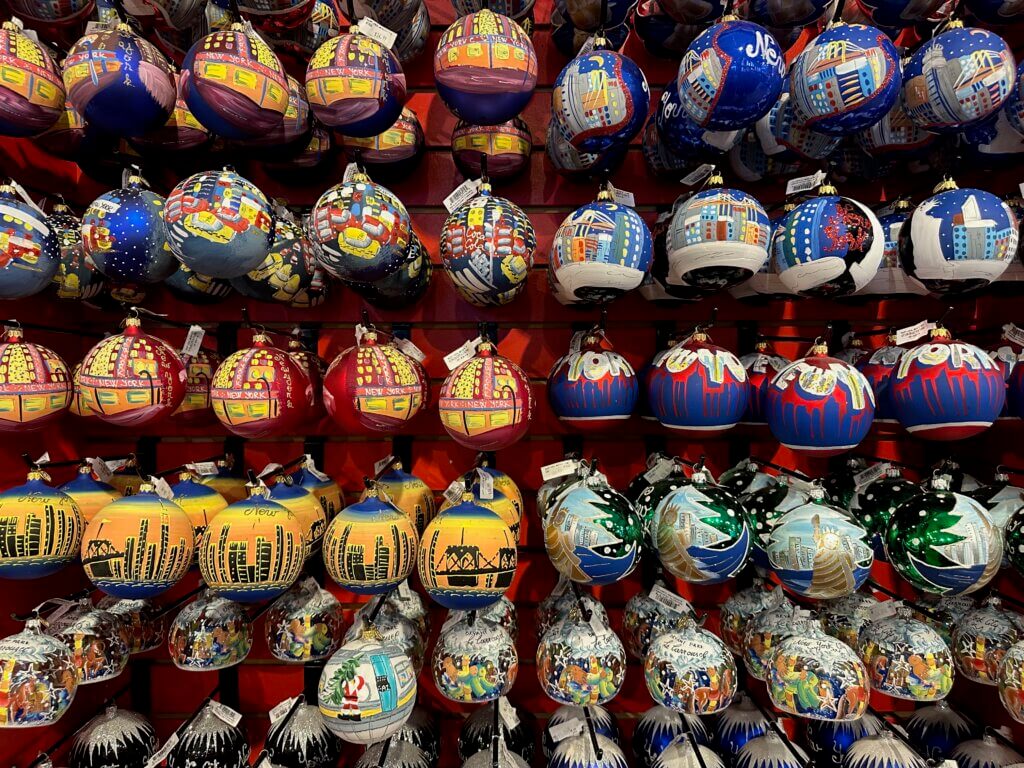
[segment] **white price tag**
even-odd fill
[[[1012,323],[1008,323],[1002,327],[1003,338],[1020,346],[1024,346],[1024,330]]]
[[[897,615],[897,608],[900,603],[896,600],[887,600],[885,601],[880,601],[869,607],[867,612],[870,621],[876,621]]]
[[[580,352],[583,340],[588,332],[586,331],[575,331],[571,339],[569,348],[570,354],[575,354]]]
[[[476,196],[479,190],[480,182],[475,179],[467,179],[446,197],[444,198],[443,203],[449,213],[453,213]]]
[[[609,185],[613,200],[617,204],[630,207],[635,207],[635,196],[630,192],[625,190],[621,190],[613,186]]]
[[[466,342],[444,357],[443,359],[447,367],[450,371],[454,370],[461,365],[474,357],[477,345],[482,342],[482,338],[478,336],[474,339]]]
[[[170,486],[164,478],[154,476],[149,479],[153,483],[155,491],[158,496],[167,500],[173,499],[174,493]]]
[[[947,759],[938,764],[938,768],[959,768],[959,765],[956,760],[951,759]]]
[[[205,462],[198,462],[186,465],[188,468],[196,474],[200,476],[209,476],[218,474],[218,471],[216,463],[211,461]]]
[[[465,485],[461,479],[457,479],[450,484],[443,494],[445,499],[451,504],[456,504],[460,501],[465,490]]]
[[[672,459],[665,457],[660,457],[654,465],[643,474],[648,483],[653,484],[668,477],[671,473],[674,463]]]
[[[357,164],[353,162],[346,165],[343,175],[342,183],[350,183],[359,171]]]
[[[359,20],[357,27],[359,33],[376,41],[386,48],[391,49],[394,45],[397,38],[397,33],[389,29],[375,20],[368,17]]]
[[[541,467],[541,475],[544,482],[560,477],[571,475],[577,471],[578,465],[578,461],[573,459],[567,459],[562,461],[547,465]]]
[[[788,181],[785,190],[787,196],[810,191],[820,186],[826,177],[825,171],[817,171],[816,173],[806,176],[794,178]]]
[[[50,457],[48,452],[44,452],[41,456],[36,459],[34,463],[39,466],[47,464],[51,461]]]
[[[25,28],[24,23],[21,19],[16,16],[12,15],[10,18],[11,23],[20,31],[23,32]]]
[[[304,454],[304,469],[314,476],[318,480],[321,482],[330,482],[331,478],[326,474],[318,470],[312,457],[310,454]]]
[[[400,582],[397,588],[397,593],[400,598],[407,599],[413,597],[413,592],[409,585],[408,580],[403,580],[405,581]]]
[[[108,28],[107,24],[97,21],[88,21],[85,30],[85,35],[96,34],[107,30]]]
[[[481,500],[493,500],[494,496],[494,478],[482,468],[478,468],[477,472],[479,483],[479,495]]]
[[[53,632],[58,629],[57,625],[58,621],[76,607],[79,604],[70,600],[64,600],[58,608],[45,617],[49,627],[49,631]]]
[[[116,472],[122,468],[127,464],[127,459],[115,459],[104,462],[111,473]]]
[[[605,618],[596,611],[592,610],[590,612],[589,625],[593,632],[599,636],[606,632],[608,628]]]
[[[426,359],[426,354],[421,350],[409,339],[402,337],[395,337],[392,341],[393,345],[406,355],[421,363]]]
[[[895,342],[897,346],[906,344],[924,337],[928,332],[936,327],[934,323],[924,320],[914,325],[897,330],[895,337]]]
[[[354,331],[357,345],[358,344],[362,343],[362,339],[369,330],[367,327],[361,324],[356,324]]]
[[[702,164],[694,170],[681,179],[681,183],[687,186],[693,186],[707,178],[715,169],[714,164]]]
[[[583,733],[586,727],[584,720],[573,718],[548,727],[548,733],[553,742],[558,743],[572,737]]]
[[[189,329],[181,350],[182,355],[188,357],[194,357],[200,350],[205,335],[205,331],[200,325],[192,325]]]
[[[593,51],[596,44],[596,35],[590,35],[584,42],[578,51],[577,56],[583,56],[588,54]]]
[[[776,586],[770,593],[767,600],[768,607],[776,607],[785,603],[786,599],[784,591],[781,586]]]
[[[516,711],[506,697],[500,697],[498,700],[499,715],[507,728],[511,731],[519,725],[520,720]]]
[[[803,479],[790,475],[786,475],[785,480],[791,487],[809,494],[815,487],[813,483]]]
[[[173,733],[167,740],[160,749],[153,754],[145,764],[145,768],[155,768],[161,764],[179,742],[179,737],[177,733]]]
[[[21,32],[25,37],[38,44],[41,44],[41,42],[38,34],[35,30],[31,29],[22,29]]]
[[[107,464],[101,459],[97,457],[87,459],[92,470],[100,481],[105,483],[109,481],[113,474]]]
[[[230,707],[216,700],[211,700],[207,705],[215,715],[224,722],[233,727],[238,725],[242,718],[242,714],[236,711]]]
[[[291,697],[277,704],[270,710],[269,715],[271,726],[275,725],[286,716],[294,704],[298,697]]]
[[[389,454],[388,456],[374,463],[374,474],[378,475],[394,461],[394,456]]]
[[[268,464],[258,473],[257,477],[261,479],[277,472],[283,469],[282,465],[273,462]]]
[[[564,575],[560,575],[558,580],[551,594],[555,597],[559,597],[567,592],[569,588],[569,580]]]
[[[650,589],[649,598],[666,609],[676,614],[683,615],[689,613],[691,607],[688,601],[672,592],[660,584],[656,584]]]
[[[891,466],[890,462],[879,462],[857,474],[853,477],[856,490],[860,490],[885,476]]]

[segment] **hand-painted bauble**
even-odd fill
[[[460,120],[451,134],[451,148],[453,159],[460,172],[467,178],[485,175],[494,180],[505,180],[516,176],[528,167],[533,142],[528,124],[518,116],[501,124],[481,126]],[[481,156],[487,156],[486,174],[483,173]]]
[[[1024,722],[1024,642],[1017,642],[1006,650],[997,669],[995,681],[998,686],[1000,700],[1006,710],[1015,722]]]
[[[431,768],[432,764],[423,750],[409,741],[389,737],[388,739],[369,744],[364,752],[353,764],[353,768],[377,768],[386,765],[390,768]]]
[[[518,657],[513,640],[504,629],[481,621],[462,621],[442,631],[435,645],[431,665],[434,682],[442,696],[452,701],[471,704],[489,702],[507,694],[515,682],[518,671]]]
[[[746,631],[752,619],[762,612],[774,607],[784,600],[780,591],[767,589],[764,582],[760,577],[756,577],[752,586],[734,593],[721,604],[719,634],[729,649],[736,655],[740,656],[744,655]]]
[[[698,125],[711,130],[738,130],[751,125],[765,114],[777,101],[784,87],[785,63],[782,49],[769,31],[754,23],[735,19],[722,21],[708,28],[689,45],[680,64],[677,82],[683,109]]]
[[[328,729],[316,704],[299,704],[291,716],[280,720],[271,726],[264,746],[273,765],[283,768],[335,768],[341,756],[343,745],[336,735]]]
[[[845,596],[824,601],[821,606],[820,616],[823,620],[823,628],[830,635],[842,641],[856,651],[864,628],[875,618],[878,602],[872,595],[862,592],[855,592]]]
[[[956,745],[972,736],[973,729],[970,723],[953,710],[946,701],[940,701],[933,705],[917,709],[904,724],[912,744],[926,759],[938,761],[945,760]]]
[[[250,749],[247,739],[237,725],[232,725],[207,705],[180,735],[177,743],[173,746],[166,759],[167,768],[247,768]]]
[[[746,372],[750,388],[746,408],[741,423],[746,424],[766,424],[765,408],[770,381],[780,372],[792,362],[776,353],[770,343],[762,340],[756,343],[755,351],[739,358],[741,364]]]
[[[714,768],[724,768],[725,764],[721,755],[716,750],[698,743],[690,732],[683,731],[652,761],[652,768]],[[685,716],[680,714],[676,717]]]
[[[269,498],[269,489],[253,488],[249,498],[229,505],[210,522],[198,546],[198,561],[204,581],[215,594],[242,602],[258,602],[278,596],[294,583],[300,572],[307,553],[306,528],[288,509]]]
[[[433,492],[422,479],[403,470],[401,462],[397,462],[377,479],[377,488],[381,496],[404,513],[412,524],[418,536],[422,534],[427,525],[435,517],[436,507]],[[369,495],[369,491],[364,491],[361,500]]]
[[[86,462],[79,466],[76,477],[59,487],[57,491],[71,498],[80,513],[82,520],[82,527],[88,524],[102,508],[121,497],[120,493],[107,483],[98,480],[93,477],[91,464]],[[72,550],[78,550],[76,545]]]
[[[964,768],[1009,768],[1009,766],[1024,762],[1024,757],[1016,750],[999,741],[991,733],[986,733],[979,739],[973,739],[962,742],[951,751],[949,759],[954,760]]]
[[[274,347],[267,336],[257,332],[253,337],[252,347],[240,350],[227,357],[215,372],[210,388],[211,405],[217,418],[226,429],[236,435],[247,438],[258,438],[286,432],[307,421],[310,415],[310,381],[299,364],[285,351]]]
[[[3,106],[0,110],[0,135],[20,137],[36,135],[52,127],[64,112],[65,91],[60,72],[43,45],[28,37],[12,22],[4,22],[0,31],[0,94]]]
[[[807,611],[801,611],[793,604],[787,601],[782,601],[775,606],[755,615],[748,624],[745,639],[744,663],[748,671],[753,677],[763,680],[767,679],[773,654],[783,640],[797,633],[805,635],[814,634],[815,630],[822,627],[822,618],[810,616]]]
[[[653,599],[648,592],[641,590],[627,602],[623,612],[622,627],[622,635],[630,655],[642,661],[647,657],[651,643],[661,634],[681,628],[686,622],[687,618],[695,619],[695,613],[689,603],[683,598],[678,598],[685,608],[682,612],[670,609]],[[660,586],[665,589],[664,584],[659,582]]]
[[[445,221],[439,239],[440,253],[443,265],[459,296],[476,307],[492,307],[505,305],[517,297],[523,290],[533,264],[536,236],[533,226],[525,212],[509,200],[491,195],[491,185],[484,180],[477,195],[455,210]]]
[[[163,210],[163,219],[166,226],[167,242],[177,258],[190,269],[200,274],[223,279],[238,278],[263,264],[274,241],[274,211],[266,197],[255,185],[230,169],[194,174],[181,182],[170,192]]]
[[[903,102],[907,114],[914,123],[923,128],[936,133],[957,132],[994,114],[1007,100],[1015,84],[1016,69],[1014,57],[1007,43],[993,32],[975,28],[964,28],[963,23],[955,20],[948,24],[946,30],[927,41],[913,54],[904,69]],[[968,73],[976,72],[983,77],[984,87],[975,93],[965,86]]]
[[[170,486],[173,493],[173,502],[187,514],[194,531],[194,542],[198,545],[200,539],[210,521],[222,510],[228,506],[227,500],[211,486],[200,483],[197,475],[187,470],[180,474],[178,482]]]
[[[790,364],[776,375],[769,384],[765,405],[766,418],[773,435],[785,446],[798,452],[821,456],[834,456],[850,450],[860,443],[869,431],[875,411],[875,398],[867,380],[855,367],[828,356],[825,345],[815,345],[807,356]]]
[[[227,668],[241,663],[250,653],[253,643],[253,627],[247,613],[240,604],[216,595],[206,589],[195,600],[184,607],[174,619],[168,632],[167,643],[171,658],[176,667],[188,671],[209,671]]]
[[[737,667],[733,655],[719,638],[689,621],[686,627],[661,634],[652,643],[644,664],[644,675],[648,690],[655,702],[678,712],[694,715],[712,714],[730,706],[737,692]]]
[[[585,335],[577,350],[572,350],[557,361],[548,378],[548,395],[551,406],[558,419],[573,429],[581,431],[603,431],[630,418],[640,393],[636,374],[627,359],[603,345],[604,335]]]
[[[273,242],[265,259],[248,273],[231,280],[231,285],[244,297],[264,301],[273,301],[297,308],[311,308],[326,301],[329,290],[329,285],[326,275],[317,262],[316,249],[302,228],[296,222],[283,218],[277,218],[273,226]]]
[[[411,660],[396,646],[382,643],[377,632],[366,632],[358,639],[347,642],[330,658],[321,675],[319,686],[319,708],[327,727],[344,741],[356,744],[369,744],[383,740],[399,729],[411,714],[417,695],[416,674]]]
[[[318,499],[307,489],[297,484],[288,476],[279,473],[274,479],[268,498],[286,509],[299,524],[303,532],[308,558],[313,548],[320,543],[327,526],[326,515]]]
[[[536,53],[527,33],[511,18],[483,9],[460,18],[442,33],[434,58],[434,75],[439,95],[444,103],[457,117],[470,123],[482,125],[499,125],[517,116],[530,100],[537,82],[538,64]]]
[[[766,734],[750,740],[741,748],[736,757],[734,764],[735,768],[797,768],[809,764],[809,759],[801,747],[790,741],[785,741],[773,730],[769,730]]]
[[[129,651],[119,618],[104,610],[94,607],[90,599],[83,599],[70,611],[59,616],[52,614],[46,629],[47,634],[61,641],[71,650],[80,686],[115,679],[125,670],[129,657]]]
[[[221,302],[232,293],[232,287],[227,280],[200,274],[180,263],[178,267],[163,283],[176,298],[188,303],[202,306],[215,304]]]
[[[932,330],[930,340],[905,352],[890,377],[889,390],[897,418],[912,435],[929,440],[960,440],[979,434],[989,427],[998,417],[1006,397],[1006,387],[999,367],[986,352],[968,343],[953,340],[946,328]]]
[[[341,605],[335,597],[311,578],[296,584],[278,598],[270,608],[264,621],[265,639],[271,654],[279,660],[291,663],[305,663],[328,659],[342,643],[344,618]]]
[[[390,311],[406,308],[420,300],[429,288],[433,271],[433,267],[428,253],[414,232],[410,232],[410,241],[406,254],[397,271],[379,280],[369,283],[346,281],[346,285],[352,289],[373,306]]]
[[[717,480],[718,484],[734,493],[742,495],[766,488],[774,484],[776,477],[762,470],[759,462],[751,458],[747,458],[740,461],[722,473]]]
[[[214,373],[222,361],[219,355],[207,349],[200,349],[194,356],[184,356],[179,353],[186,371],[185,394],[180,406],[172,415],[177,423],[189,425],[203,425],[214,420],[210,397],[210,388]]]
[[[306,489],[319,501],[327,520],[332,519],[337,511],[343,507],[342,494],[339,486],[332,478],[316,469],[314,462],[310,459],[299,470],[292,474],[291,478],[294,484]]]
[[[687,340],[676,345],[652,366],[647,383],[647,399],[657,420],[665,427],[705,436],[719,434],[735,426],[745,412],[749,395],[749,387],[745,370],[737,357],[727,350],[713,344],[707,334],[698,329]]]
[[[859,589],[868,577],[874,558],[867,531],[846,512],[825,502],[821,489],[815,489],[809,502],[786,513],[771,532],[766,549],[769,562],[776,575],[787,588],[802,596],[823,599],[842,597]]]
[[[662,705],[655,705],[644,714],[634,728],[632,740],[632,752],[639,768],[651,768],[660,755],[682,734],[689,733],[699,745],[707,747],[712,746],[712,737],[707,726],[699,717],[676,712]]]
[[[135,34],[127,24],[118,24],[116,28],[87,33],[74,44],[64,62],[63,77],[69,103],[79,112],[92,127],[114,136],[137,137],[163,126],[174,109],[177,92],[172,66],[158,49],[145,39]]]
[[[228,454],[225,458],[216,462],[217,471],[215,474],[205,475],[201,478],[201,482],[214,488],[230,503],[244,499],[248,494],[247,481],[234,472],[234,455]]]
[[[944,698],[952,688],[954,680],[953,654],[941,636],[927,625],[910,617],[910,609],[899,607],[894,615],[867,623],[859,637],[858,652],[865,665],[872,690],[897,698],[918,701],[933,701]]]
[[[133,711],[117,709],[116,705],[111,705],[103,712],[94,717],[76,733],[67,757],[69,768],[100,768],[104,766],[123,766],[127,768],[138,768],[146,765],[155,752],[159,742],[155,729],[145,717]]]
[[[741,137],[741,131],[711,131],[702,127],[692,119],[682,106],[675,78],[666,85],[656,110],[654,123],[656,128],[657,136],[671,152],[689,160],[697,156],[720,156],[737,144]]]
[[[25,341],[22,329],[16,325],[7,329],[4,340],[0,344],[0,432],[13,432],[26,433],[42,429],[59,420],[70,404],[72,396],[71,374],[65,362],[54,352],[46,347]]]
[[[859,739],[880,734],[885,729],[880,719],[869,712],[856,721],[833,721],[811,720],[806,722],[808,737],[806,743],[810,754],[816,765],[832,765],[841,766],[846,751]]]
[[[80,23],[84,23],[83,19],[92,14],[96,7],[94,0],[69,0],[65,2],[58,0],[11,0],[10,7],[17,17],[28,22],[30,27],[41,26],[45,28],[63,31],[68,27],[74,27]]]
[[[143,599],[122,599],[104,595],[97,604],[99,608],[106,611],[118,621],[121,634],[127,645],[129,653],[133,655],[157,648],[163,641],[166,633],[166,621],[152,601]]]
[[[142,187],[141,177],[132,176],[125,187],[102,194],[88,207],[83,215],[81,232],[85,256],[91,259],[100,273],[114,282],[151,284],[159,282],[170,276],[178,266],[167,243],[162,216],[165,203],[164,198]]]
[[[492,768],[492,736],[495,730],[492,707],[476,707],[470,716],[465,720],[458,737],[458,759],[465,761],[462,768]],[[501,761],[500,768],[528,768],[532,761],[535,749],[536,731],[535,718],[524,709],[512,705],[519,723],[511,727],[500,717],[500,734],[512,758],[511,762]]]
[[[807,124],[803,115],[798,113],[788,84],[776,104],[756,123],[754,131],[765,155],[779,161],[823,160],[833,153],[839,145],[841,139],[816,130]]]
[[[903,477],[901,470],[894,466],[888,466],[884,476],[870,483],[858,491],[849,506],[850,511],[867,531],[877,559],[885,560],[883,539],[893,513],[899,505],[921,492],[920,487]]]
[[[544,521],[545,546],[549,557],[557,570],[577,583],[596,585],[611,584],[628,576],[638,564],[643,533],[638,515],[629,501],[597,476],[591,476],[557,500],[557,505]]]
[[[521,509],[514,504],[513,500],[497,489],[493,490],[490,498],[484,498],[479,480],[470,480],[468,475],[463,477],[463,484],[467,492],[471,493],[473,503],[496,514],[509,527],[514,539],[518,541],[521,524]],[[439,512],[443,512],[452,507],[454,503],[446,499],[442,503]]]
[[[404,178],[417,162],[424,148],[424,133],[416,114],[410,107],[404,107],[400,115],[389,128],[374,136],[368,137],[343,136],[343,144],[348,154],[355,157],[377,175],[384,177]]]
[[[418,555],[418,571],[427,595],[446,608],[457,610],[475,610],[484,608],[498,600],[512,584],[517,564],[516,540],[508,526],[494,513],[474,503],[465,493],[462,502],[437,515],[423,533]]]
[[[3,220],[3,231],[0,240],[0,299],[19,299],[34,295],[45,289],[54,279],[62,262],[62,249],[57,234],[51,223],[39,209],[24,202],[18,197],[12,184],[1,184],[0,189],[0,214]]]
[[[853,742],[846,750],[841,760],[842,768],[924,768],[927,764],[923,758],[915,752],[913,748],[895,735],[887,726],[886,727],[878,733],[862,737]]]
[[[582,593],[582,600],[577,599],[573,591],[569,589],[570,580],[561,574],[559,580],[554,591],[538,605],[537,622],[537,636],[542,637],[550,629],[568,616],[574,606],[580,605],[597,617],[595,621],[611,626],[605,607],[600,602],[585,592]]]
[[[576,149],[564,135],[558,124],[553,121],[548,126],[545,141],[546,154],[554,167],[561,174],[571,178],[594,180],[611,173],[621,165],[624,159],[628,144],[616,143],[603,152],[585,152]]]
[[[174,153],[200,149],[212,141],[212,134],[190,111],[185,101],[184,93],[181,87],[179,75],[175,74],[174,79],[176,86],[176,101],[171,114],[163,125],[153,129],[142,135],[129,138],[131,147],[144,155],[151,153],[155,155],[166,152]]]
[[[639,133],[647,118],[650,96],[647,80],[638,65],[629,58],[610,50],[594,50],[571,60],[557,77],[552,92],[552,104],[553,126],[570,145],[581,153],[601,153],[628,142]],[[599,110],[589,109],[590,102],[608,105]]]
[[[997,574],[1000,565],[1003,547],[999,531],[992,524],[984,507],[969,497],[949,490],[945,478],[937,477],[931,480],[929,489],[910,498],[895,508],[885,535],[884,542],[889,561],[900,575],[922,591],[943,595],[968,594],[982,588]]]
[[[358,137],[372,137],[389,129],[400,116],[406,97],[406,80],[400,64],[392,51],[364,34],[351,33],[332,38],[319,47],[310,60],[305,79],[307,100],[319,121],[342,134]]]
[[[541,638],[536,651],[537,675],[543,692],[556,702],[578,706],[607,703],[619,693],[625,680],[627,661],[624,647],[615,632],[598,620],[586,622],[579,607],[575,607],[566,618],[548,630]]]
[[[934,293],[955,295],[983,287],[996,280],[1002,275],[1016,252],[1018,243],[1018,224],[1009,206],[997,196],[979,189],[958,189],[954,183],[948,181],[936,187],[936,194],[924,201],[915,209],[908,222],[901,227],[898,244],[900,261],[907,273]]]
[[[552,755],[566,739],[556,740],[552,735],[551,729],[561,724],[576,721],[583,723],[587,721],[589,714],[589,720],[593,724],[595,733],[607,743],[619,748],[621,739],[620,730],[615,715],[600,705],[592,705],[587,707],[586,714],[584,708],[572,705],[561,705],[549,718],[542,734],[542,751],[546,759],[550,760]]]
[[[745,510],[735,494],[714,484],[708,471],[695,468],[690,483],[664,497],[656,514],[654,539],[661,564],[674,576],[690,583],[715,584],[728,580],[741,570],[746,563],[751,544],[751,535]]]
[[[823,32],[797,57],[790,74],[790,90],[797,116],[810,128],[825,134],[840,136],[852,135],[877,123],[894,107],[901,94],[901,65],[895,46],[884,33],[873,27],[856,24],[837,23]]]
[[[105,338],[88,352],[82,362],[78,380],[80,407],[101,420],[119,426],[138,427],[156,422],[172,414],[183,401],[187,376],[184,365],[173,348],[163,340],[143,332],[138,317],[129,317],[124,322],[124,332]]]
[[[871,351],[856,364],[857,369],[863,374],[874,394],[876,407],[874,423],[895,423],[897,419],[896,408],[892,398],[891,390],[892,374],[898,367],[906,349],[895,345],[895,336],[890,336],[887,345]]]
[[[714,720],[715,751],[707,750],[705,757],[709,752],[720,766],[723,760],[733,760],[745,744],[751,740],[765,734],[771,728],[767,718],[746,693],[738,693],[730,707],[719,714]],[[694,768],[689,762],[686,768]],[[671,764],[664,767],[670,768]]]
[[[217,135],[230,140],[241,140],[266,134],[281,125],[289,103],[288,84],[282,65],[276,55],[258,36],[246,34],[241,25],[233,25],[230,29],[215,31],[199,39],[188,52],[182,65],[181,84],[188,108],[203,125]]]
[[[56,296],[61,299],[80,300],[86,301],[98,298],[108,287],[106,279],[97,269],[91,258],[85,255],[81,230],[81,221],[66,204],[59,202],[54,205],[47,222],[51,229],[56,240],[60,255],[60,263],[52,281],[56,287]]]
[[[417,58],[425,48],[431,32],[431,21],[429,8],[427,3],[418,3],[411,2],[407,3],[415,9],[414,15],[408,25],[400,29],[393,49],[400,63],[405,64]],[[523,19],[524,23],[529,20]]]
[[[878,160],[901,159],[911,160],[921,157],[925,151],[937,142],[938,136],[918,126],[907,115],[902,102],[898,100],[889,112],[877,122],[856,135],[857,146],[869,156]]]
[[[871,23],[881,28],[894,29],[901,29],[929,19],[942,4],[942,0],[924,0],[920,1],[904,0],[857,0],[855,5],[858,10],[865,14]]]
[[[948,645],[952,645],[952,632],[954,628],[968,612],[975,609],[978,605],[973,596],[964,594],[958,595],[938,596],[926,593],[922,596],[926,599],[926,605],[927,614],[915,608],[915,618],[928,624],[942,635]]]
[[[586,732],[565,739],[559,743],[552,753],[548,762],[549,768],[626,768],[628,764],[623,751],[613,740],[601,734],[596,734],[593,738]]]
[[[877,217],[863,203],[836,194],[834,186],[826,185],[819,190],[822,194],[798,205],[780,224],[780,233],[773,243],[773,257],[782,282],[792,292],[819,298],[831,298],[850,295],[865,287],[878,271],[884,252],[885,234]]]
[[[7,683],[7,695],[0,705],[0,729],[32,728],[50,725],[58,721],[71,705],[79,684],[79,676],[71,651],[65,643],[44,633],[44,622],[40,619],[30,619],[23,630],[0,640],[0,672]]]
[[[1011,613],[1000,607],[998,598],[989,598],[984,605],[968,612],[954,625],[951,644],[958,671],[970,680],[986,685],[997,685],[1000,664],[1010,648],[1024,637],[1018,616]]]
[[[309,18],[314,8],[314,0],[240,0],[237,4],[239,14],[258,29],[270,31],[293,29],[300,26]]]

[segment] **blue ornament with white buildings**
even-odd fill
[[[798,57],[790,73],[790,89],[797,113],[808,127],[820,132],[837,136],[849,135],[869,127],[884,117],[898,100],[902,81],[900,63],[896,48],[884,33],[873,27],[857,24],[837,24],[822,33]]]
[[[787,86],[777,102],[764,117],[757,121],[754,130],[762,149],[766,155],[781,161],[796,162],[803,160],[823,160],[837,149],[841,141],[839,137],[828,135],[808,126],[795,110],[794,101]]]
[[[665,88],[656,111],[655,122],[657,133],[662,142],[673,152],[687,158],[703,157],[721,155],[728,151],[737,144],[741,136],[741,131],[711,131],[698,125],[682,107],[678,90],[674,79]]]

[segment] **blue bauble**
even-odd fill
[[[766,154],[754,128],[744,131],[739,143],[730,150],[729,157],[730,168],[735,175],[743,181],[754,182],[770,177],[780,177],[794,174],[798,171],[800,166],[797,162],[770,156]]]
[[[988,25],[995,25],[1010,24],[1018,22],[1024,14],[1024,7],[1018,2],[1011,0],[964,0],[963,6],[970,16]]]
[[[891,731],[887,729],[875,735],[866,736],[851,745],[843,757],[842,768],[926,768],[927,764],[913,749]]]
[[[791,162],[798,162],[803,159],[812,160],[821,160],[829,156],[839,145],[841,139],[810,128],[798,114],[787,85],[777,102],[764,117],[758,120],[754,129],[762,149],[767,156],[780,161]]]
[[[14,188],[3,184],[0,188],[0,216],[2,220],[0,227],[0,299],[20,299],[36,294],[48,287],[56,274],[61,264],[61,245],[56,232],[43,214],[17,197]]]
[[[548,760],[548,768],[627,768],[627,761],[622,751],[613,740],[599,733],[596,737],[597,745],[602,757],[597,757],[589,734],[585,732],[561,741]],[[489,759],[487,765],[491,764]]]
[[[816,766],[839,766],[851,745],[859,739],[880,734],[885,728],[875,715],[869,713],[854,721],[831,721],[809,720],[805,722],[808,729],[806,743]]]
[[[603,344],[601,335],[589,335],[582,340],[579,349],[572,350],[557,361],[548,378],[548,395],[552,409],[560,421],[576,430],[599,431],[623,424],[631,416],[637,402],[639,390],[638,379],[634,370],[626,359]]]
[[[807,126],[826,134],[840,136],[853,134],[870,126],[882,119],[896,103],[900,95],[901,79],[900,62],[895,46],[885,34],[876,28],[857,24],[838,24],[823,32],[798,57],[790,74],[790,89],[796,110]]]
[[[784,86],[785,64],[783,52],[775,38],[764,28],[752,22],[734,20],[717,23],[704,32],[687,48],[679,68],[677,83],[684,111],[701,126],[713,130],[736,130],[750,125],[763,116],[778,99]]]
[[[1024,134],[1024,78],[1024,60],[1018,66],[1016,74],[1016,82],[1004,106],[1003,111],[1011,127],[1019,133]]]
[[[792,743],[786,744],[774,730],[770,730],[764,735],[750,740],[739,751],[733,764],[734,768],[804,768],[808,763],[807,756],[800,747]]]
[[[703,31],[703,27],[695,23],[680,23],[662,11],[661,4],[656,0],[644,0],[638,5],[634,18],[634,29],[649,53],[657,57],[674,59],[679,57],[690,43]],[[713,12],[712,17],[717,18],[719,12]],[[709,3],[712,7],[715,3]]]
[[[687,174],[694,169],[696,164],[695,160],[672,151],[661,139],[657,130],[656,121],[653,119],[648,121],[642,137],[642,151],[645,163],[649,171],[656,176],[670,176],[677,179]]]
[[[628,146],[626,142],[615,143],[608,151],[598,153],[580,152],[566,139],[558,125],[553,120],[548,126],[545,146],[548,158],[558,172],[568,177],[579,178],[600,178],[608,176],[622,163]]]
[[[856,0],[856,7],[863,12],[873,25],[883,28],[896,30],[925,21],[943,4],[943,0]]]
[[[679,91],[673,79],[665,88],[656,111],[656,124],[658,135],[671,151],[685,157],[708,155],[722,155],[738,143],[741,137],[741,131],[711,131],[701,127],[685,112],[680,100]]]
[[[648,84],[643,72],[635,62],[613,51],[596,50],[571,60],[556,78],[552,93],[552,107],[553,121],[564,137],[573,147],[582,152],[602,153],[616,145],[626,143],[639,133],[647,118],[650,96]],[[592,109],[588,104],[602,104],[601,109]]]
[[[125,187],[103,194],[92,203],[82,217],[83,250],[103,275],[115,282],[152,284],[164,280],[174,272],[178,265],[167,244],[162,215],[165,201],[161,196],[141,187],[139,178],[133,177]]]
[[[188,303],[199,305],[209,305],[218,303],[228,297],[232,292],[232,286],[228,281],[199,274],[182,264],[163,282],[175,296]]]
[[[1024,761],[1024,757],[1016,750],[1000,742],[992,734],[986,733],[980,738],[963,741],[952,750],[950,758],[963,768],[1008,768],[1012,765],[1018,765]]]
[[[647,711],[636,725],[633,733],[632,746],[635,759],[640,768],[651,768],[656,760],[675,739],[688,731],[681,722],[684,717],[689,726],[689,731],[700,746],[712,747],[711,735],[702,719],[698,716],[679,713],[662,705],[656,705]]]
[[[938,133],[955,132],[993,115],[1008,99],[1016,80],[1016,68],[1013,54],[1006,42],[995,33],[975,28],[965,28],[958,22],[951,22],[951,28],[928,41],[915,52],[904,69],[903,102],[908,116],[920,127]]]
[[[730,763],[738,754],[744,745],[753,739],[765,734],[770,727],[768,720],[746,694],[739,694],[730,708],[720,712],[714,725],[719,753]]]
[[[626,23],[629,13],[636,4],[636,0],[609,0],[607,7],[607,15],[603,20],[601,15],[602,3],[598,0],[555,0],[554,9],[579,29],[590,33],[597,32],[600,28],[611,29]]]
[[[956,712],[944,701],[940,701],[933,705],[917,709],[904,725],[911,741],[921,754],[930,760],[941,761],[947,759],[956,746],[974,735],[974,730],[971,724]]]
[[[1018,163],[1024,153],[1024,136],[1013,127],[1008,118],[1008,111],[1004,108],[997,111],[995,115],[968,127],[961,134],[961,145],[972,162],[972,167],[999,170]]]
[[[744,18],[769,28],[786,29],[810,25],[822,18],[832,7],[832,0],[747,0],[741,7],[741,14]]]
[[[918,126],[908,117],[901,101],[897,101],[890,111],[877,122],[857,135],[856,140],[859,147],[868,155],[876,160],[903,159],[918,158],[939,139],[936,135]]]

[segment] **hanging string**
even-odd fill
[[[603,750],[600,748],[590,706],[584,706],[583,709],[587,728],[592,746],[594,750],[596,758],[599,761],[603,759]]]

